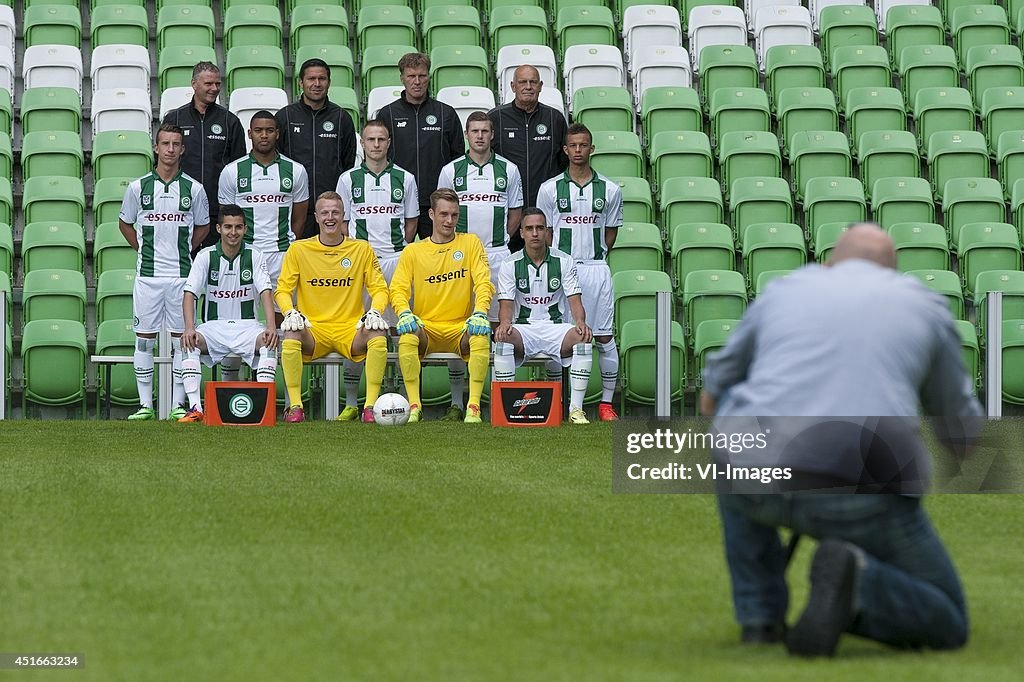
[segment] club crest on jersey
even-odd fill
[[[282,186],[285,190],[290,190],[292,187],[292,182],[291,178],[283,178],[281,182]]]
[[[560,284],[560,280],[556,277],[552,277],[549,281],[549,289],[552,290],[559,288]]]
[[[333,122],[329,121],[325,121],[322,126],[323,130],[327,132],[330,132],[334,130],[334,126]]]
[[[495,180],[495,185],[497,189],[502,190],[506,188],[507,183],[505,178],[500,177]]]
[[[600,198],[596,198],[594,201],[595,210],[603,210],[605,203],[604,199]]]
[[[525,278],[522,278],[518,279],[518,288],[521,289],[526,289],[528,285],[528,280]]]
[[[353,194],[354,198],[358,199],[362,197],[362,195],[363,191],[361,187],[356,187],[354,188],[353,189]]]
[[[221,125],[217,124],[213,124],[211,127],[211,132],[218,135],[222,133],[223,129]]]
[[[462,251],[456,250],[453,254],[453,259],[457,261],[461,261],[464,257],[464,255]]]
[[[464,178],[462,177],[456,177],[455,180],[455,184],[460,187],[464,185]]]
[[[241,271],[241,278],[244,280],[248,280],[252,278],[252,271],[249,269],[245,269]]]
[[[559,207],[562,211],[568,209],[568,199],[566,198],[560,198],[558,201]]]
[[[191,205],[191,198],[186,196],[181,198],[181,206],[186,209],[188,209]]]
[[[141,198],[143,204],[147,205],[152,203],[152,195],[143,195]]]
[[[432,126],[436,124],[438,120],[436,116],[432,115],[428,115],[425,120],[427,124]]]
[[[395,188],[392,193],[394,201],[401,201],[404,197],[404,192],[402,188]]]
[[[219,281],[220,275],[220,271],[218,270],[211,270],[210,275],[211,279],[215,282]]]
[[[342,259],[341,263],[340,263],[342,268],[347,269],[351,267],[352,263],[350,259],[346,257]]]
[[[248,178],[240,178],[239,181],[239,186],[243,188],[244,188],[248,186]]]
[[[545,135],[548,130],[547,126],[545,124],[541,123],[536,126],[536,133],[539,135]]]

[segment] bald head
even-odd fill
[[[543,84],[540,79],[539,71],[532,65],[526,64],[520,66],[515,70],[511,84],[512,91],[515,95],[515,104],[521,109],[531,113],[536,107]]]
[[[884,267],[896,268],[896,254],[893,240],[881,227],[873,223],[859,223],[853,225],[841,235],[831,253],[829,264],[834,265],[848,259],[861,259],[873,262]]]

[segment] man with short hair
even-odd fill
[[[299,68],[297,76],[302,93],[298,100],[277,112],[276,117],[280,131],[277,144],[279,152],[305,166],[308,178],[308,196],[314,198],[325,192],[334,190],[337,179],[341,173],[353,167],[356,154],[356,133],[350,114],[328,98],[331,75],[330,66],[322,59],[314,58],[305,61]],[[314,236],[317,229],[314,206],[309,206],[305,220],[304,236]]]
[[[568,421],[573,424],[588,424],[583,404],[592,367],[592,333],[587,323],[573,257],[548,247],[550,232],[543,212],[532,207],[524,210],[520,228],[524,241],[524,249],[502,264],[499,280],[500,322],[495,332],[494,382],[512,381],[515,377],[515,368],[528,359],[540,355],[556,358],[561,367],[570,366],[570,399]]]
[[[386,282],[390,285],[400,254],[407,244],[415,239],[419,213],[416,183],[412,173],[388,161],[388,152],[391,140],[387,127],[379,121],[373,120],[364,125],[360,136],[365,159],[359,167],[344,172],[338,180],[337,191],[344,204],[344,223],[346,234],[355,238],[369,241],[376,255]],[[344,422],[358,419],[357,393],[362,367],[350,361],[344,363],[344,381],[346,396],[346,405],[338,418]],[[393,326],[398,318],[389,305],[382,313],[389,326]]]
[[[567,172],[545,181],[538,193],[538,205],[553,229],[552,246],[571,255],[576,262],[587,318],[592,326],[602,380],[602,396],[598,413],[601,421],[613,421],[619,418],[612,405],[617,382],[619,362],[618,352],[613,333],[613,310],[614,302],[610,270],[607,261],[607,254],[614,244],[618,229],[623,221],[622,194],[617,183],[593,169],[589,161],[594,147],[589,129],[579,123],[569,126],[565,141],[564,150],[570,160]]]
[[[185,352],[182,364],[183,385],[189,400],[189,410],[178,422],[202,422],[204,417],[200,392],[201,379],[200,354],[210,368],[220,362],[229,354],[237,354],[255,371],[257,381],[275,383],[277,336],[271,286],[264,255],[243,243],[247,229],[242,209],[234,204],[220,207],[217,231],[221,238],[218,243],[198,252],[184,290],[182,306],[185,328],[181,343]],[[196,326],[196,302],[203,298],[203,322]],[[261,305],[265,324],[256,320],[256,305]],[[258,363],[253,360],[258,353]]]
[[[341,196],[332,191],[319,196],[316,203],[316,214],[320,229],[316,236],[295,242],[286,254],[275,294],[276,303],[284,313],[281,361],[289,402],[284,421],[290,423],[303,422],[305,417],[301,400],[302,364],[335,352],[354,362],[366,361],[366,399],[362,415],[363,423],[374,423],[373,404],[379,396],[387,361],[386,322],[381,314],[388,302],[388,290],[375,255],[367,240],[346,239]],[[371,298],[370,307],[364,311],[363,294],[368,291]]]
[[[425,53],[408,53],[401,58],[398,65],[404,90],[399,98],[381,108],[376,117],[389,128],[392,139],[389,157],[395,164],[412,172],[417,182],[420,209],[418,231],[421,240],[429,237],[433,224],[429,217],[429,198],[437,186],[437,181],[441,168],[450,161],[464,154],[465,149],[460,121],[454,108],[429,96],[430,60]]]
[[[493,147],[496,152],[516,164],[522,177],[525,206],[537,206],[538,191],[542,183],[564,171],[569,163],[563,148],[567,126],[565,118],[561,112],[538,101],[543,87],[539,71],[533,65],[522,65],[515,70],[510,86],[515,95],[514,100],[491,110],[488,115],[493,123]],[[509,244],[512,251],[517,251],[522,248],[522,240],[514,234]]]
[[[182,128],[186,149],[181,160],[181,168],[183,172],[201,182],[210,204],[210,214],[205,224],[213,224],[218,216],[218,180],[221,172],[228,163],[245,155],[245,136],[243,128],[237,116],[217,102],[221,89],[222,81],[220,68],[212,62],[200,61],[193,69],[191,84],[194,93],[190,102],[166,114],[162,123]],[[210,229],[202,246],[209,246],[217,243],[217,233]]]
[[[457,232],[470,232],[477,235],[485,247],[490,268],[492,284],[497,288],[499,272],[503,263],[510,257],[508,246],[510,236],[517,232],[522,211],[522,186],[517,166],[492,151],[493,125],[485,112],[475,111],[468,117],[465,136],[469,144],[469,153],[443,166],[438,181],[438,187],[453,189],[459,197],[460,211]],[[452,394],[452,405],[446,418],[461,421],[463,417],[463,394],[465,390],[466,368],[463,360],[451,360],[449,366]],[[493,298],[488,316],[493,328],[498,322],[498,299]]]
[[[455,232],[461,208],[455,191],[441,188],[432,192],[430,214],[434,227],[429,238],[412,243],[403,250],[391,285],[391,305],[399,314],[397,329],[400,335],[398,356],[410,404],[410,423],[422,420],[419,387],[421,356],[435,352],[455,353],[468,360],[469,378],[469,399],[464,420],[467,424],[482,422],[480,401],[489,361],[491,327],[486,315],[493,293],[486,253],[480,240],[473,234]]]
[[[137,339],[133,362],[141,406],[128,420],[154,420],[156,416],[153,406],[154,349],[158,332],[166,328],[171,334],[173,373],[173,407],[168,418],[177,420],[185,415],[182,370],[181,333],[185,330],[181,302],[186,279],[190,272],[192,251],[199,246],[207,232],[209,211],[206,195],[199,181],[180,171],[180,160],[184,152],[184,135],[179,127],[163,124],[157,131],[154,147],[156,162],[154,170],[131,183],[125,193],[119,216],[119,228],[129,245],[138,252],[137,275],[133,290],[133,324]]]

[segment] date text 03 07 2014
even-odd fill
[[[0,653],[0,669],[56,668],[83,668],[86,660],[83,653]]]

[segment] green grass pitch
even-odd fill
[[[219,429],[180,425],[36,421],[0,423],[0,652],[76,652],[86,654],[86,668],[75,671],[0,672],[0,680],[757,680],[985,680],[1020,680],[1022,675],[1024,498],[1012,495],[935,495],[926,503],[963,576],[971,612],[973,637],[965,650],[952,653],[898,653],[859,639],[844,638],[836,661],[790,660],[780,648],[745,648],[738,645],[714,499],[708,496],[612,495],[610,481],[610,428],[606,425],[531,431],[430,423],[388,430],[354,424],[315,423],[270,429]],[[794,616],[804,604],[811,543],[804,542],[790,571]]]

